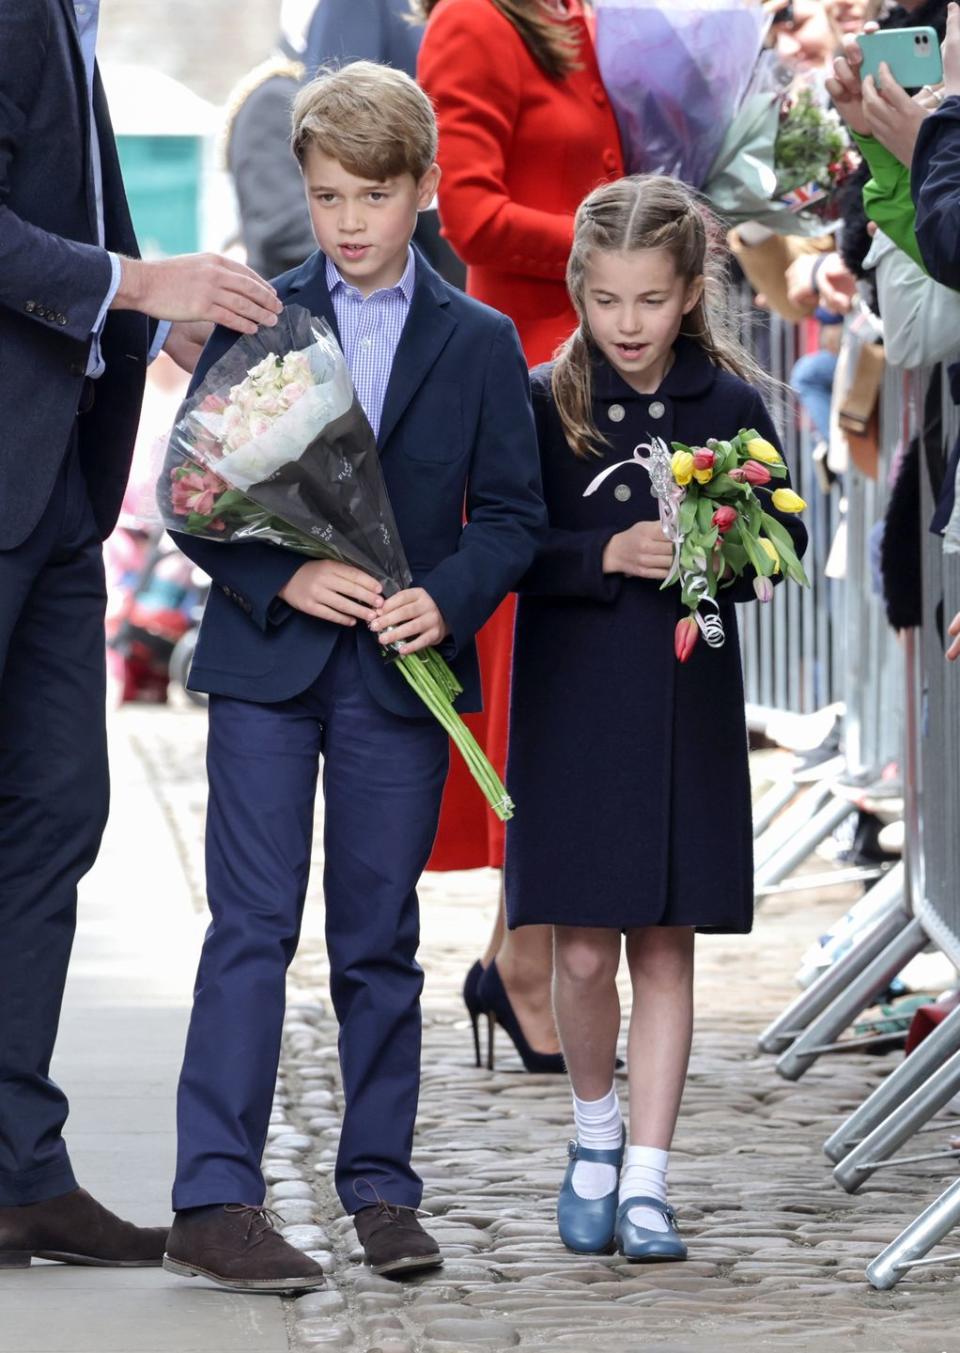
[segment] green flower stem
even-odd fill
[[[450,682],[458,683],[442,658],[435,650],[428,650],[434,657],[421,658],[419,653],[396,657],[395,664],[408,683],[456,744],[470,771],[494,812],[502,822],[513,816],[514,806],[501,779],[452,704]],[[438,675],[437,659],[448,672],[448,680]]]

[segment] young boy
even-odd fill
[[[445,284],[410,246],[419,211],[432,202],[439,177],[433,107],[412,79],[390,68],[360,62],[316,79],[295,104],[293,146],[301,164],[319,252],[275,283],[281,299],[308,308],[335,328],[381,450],[383,472],[416,585],[384,602],[378,583],[355,568],[256,543],[227,546],[180,536],[177,543],[214,578],[190,683],[209,694],[207,883],[212,922],[203,947],[178,1099],[179,1152],[166,1268],[244,1290],[288,1290],[322,1285],[320,1268],[281,1239],[262,1210],[264,1186],[260,1168],[279,1056],[286,968],[295,952],[308,878],[318,763],[323,758],[326,933],[345,1102],[335,1186],[375,1272],[388,1273],[438,1265],[440,1249],[415,1218],[423,1187],[410,1162],[419,1084],[420,1036],[417,882],[432,848],[448,760],[447,737],[379,652],[388,632],[410,652],[441,644],[464,687],[460,710],[481,707],[474,634],[532,561],[545,520],[526,370],[512,322]],[[218,330],[195,373],[198,381],[236,337]]]

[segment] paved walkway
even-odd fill
[[[891,1057],[824,1059],[796,1086],[776,1078],[771,1061],[755,1054],[755,1033],[793,996],[792,975],[809,940],[842,910],[839,897],[799,895],[767,904],[752,938],[707,937],[699,943],[698,1031],[671,1176],[673,1193],[692,1252],[687,1265],[650,1270],[612,1259],[572,1257],[557,1242],[552,1210],[569,1132],[568,1090],[559,1078],[527,1077],[504,1040],[494,1074],[472,1067],[472,1039],[458,995],[463,973],[482,947],[497,886],[493,874],[426,877],[422,890],[425,1029],[424,1079],[415,1158],[447,1263],[438,1274],[398,1286],[362,1268],[351,1225],[340,1215],[329,1179],[338,1135],[339,1081],[321,938],[322,916],[317,873],[292,982],[283,1063],[265,1162],[273,1205],[285,1215],[290,1239],[319,1258],[330,1274],[330,1290],[293,1301],[236,1298],[154,1273],[124,1275],[51,1269],[1,1279],[0,1353],[179,1353],[287,1349],[286,1320],[292,1349],[346,1349],[354,1353],[478,1353],[504,1349],[644,1353],[955,1353],[960,1347],[960,1269],[926,1272],[882,1295],[865,1284],[864,1266],[944,1184],[929,1165],[883,1173],[858,1197],[835,1188],[820,1149],[824,1138],[894,1063]],[[71,1142],[86,1183],[142,1221],[165,1215],[172,1154],[172,1093],[201,926],[202,717],[191,711],[131,710],[119,718],[115,751],[116,808],[110,847],[90,884],[58,1063],[63,1081],[77,1090]]]

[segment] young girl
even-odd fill
[[[686,665],[674,657],[674,628],[682,613],[679,587],[659,590],[673,563],[646,470],[626,464],[587,497],[584,492],[606,465],[629,460],[635,447],[655,437],[698,445],[751,428],[776,445],[777,435],[752,381],[762,375],[725,329],[719,234],[686,186],[665,177],[631,177],[598,188],[579,207],[567,277],[579,325],[553,362],[532,372],[544,486],[551,528],[538,560],[519,587],[508,783],[520,809],[509,828],[506,871],[509,926],[552,924],[555,928],[554,1010],[573,1090],[576,1138],[557,1207],[561,1239],[580,1253],[618,1249],[634,1261],[686,1258],[666,1191],[668,1157],[686,1074],[691,1037],[694,931],[747,933],[752,925],[752,828],[742,677],[733,602],[755,597],[750,578],[729,586],[720,607],[727,642],[717,650],[700,641]],[[634,999],[628,1040],[629,1146],[613,1081],[621,1014],[616,983],[624,932]],[[800,554],[807,536],[794,517],[783,517]]]

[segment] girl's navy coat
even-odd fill
[[[757,391],[736,377],[714,367],[696,343],[680,338],[673,367],[655,395],[639,395],[604,362],[595,367],[593,417],[610,444],[600,457],[579,458],[569,449],[550,391],[550,365],[535,369],[532,380],[550,532],[536,560],[519,587],[508,784],[518,809],[508,828],[505,881],[510,926],[540,923],[625,928],[662,924],[744,933],[752,926],[753,886],[751,805],[741,665],[733,600],[753,600],[752,581],[743,578],[729,590],[722,611],[727,643],[711,650],[701,638],[686,666],[674,659],[674,628],[683,611],[676,586],[661,592],[659,582],[602,573],[602,554],[612,535],[659,514],[646,470],[626,465],[586,499],[583,491],[604,467],[629,458],[637,445],[655,436],[696,445],[752,427],[774,444],[780,442]],[[801,553],[807,534],[796,517],[782,517]]]

